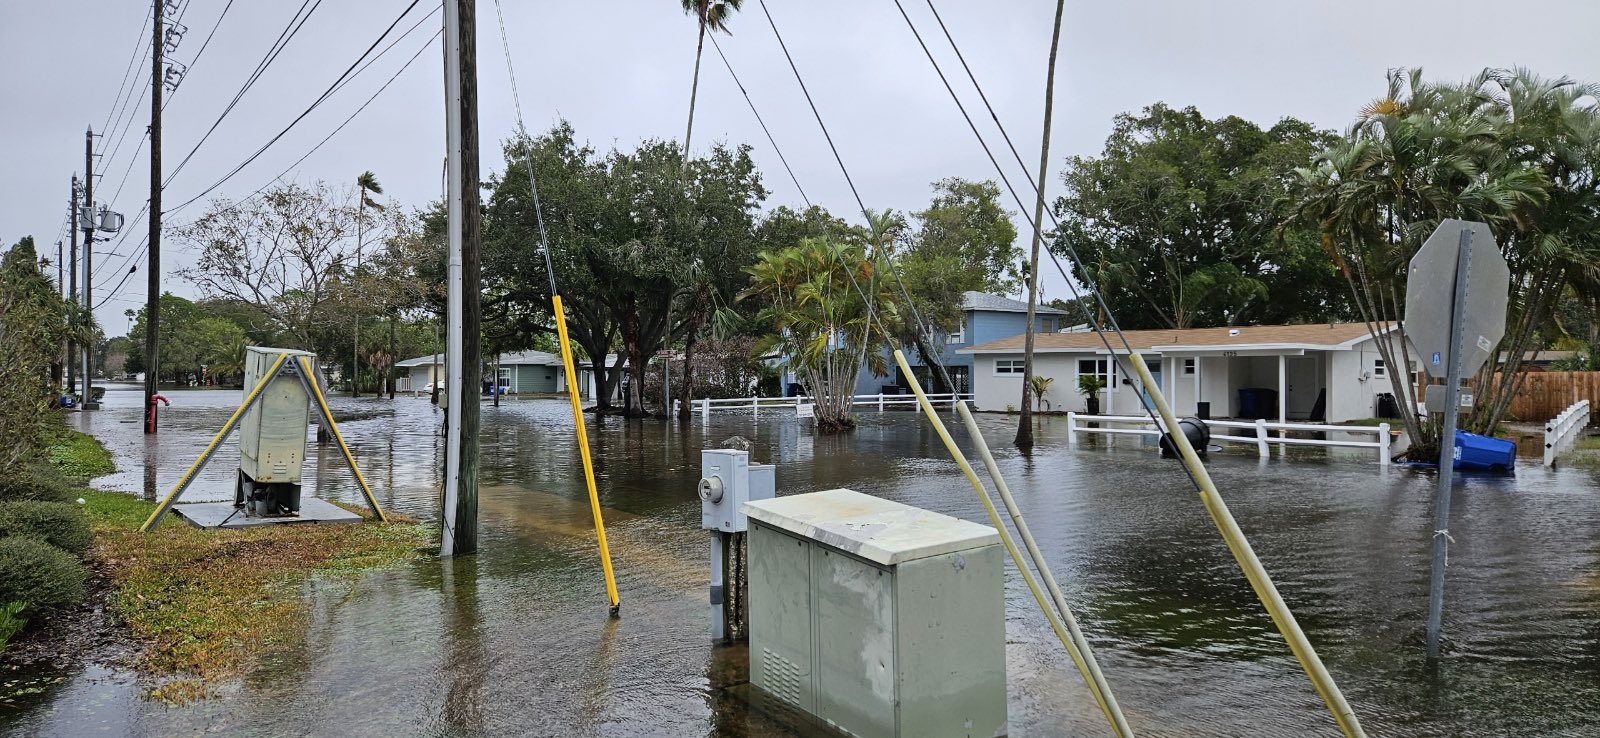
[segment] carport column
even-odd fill
[[[1198,415],[1201,398],[1201,356],[1197,354],[1194,356],[1195,370],[1193,375],[1193,382],[1194,398],[1196,415]],[[1222,417],[1227,417],[1227,408],[1224,406]]]
[[[1286,410],[1287,393],[1286,384],[1286,355],[1280,354],[1278,358],[1278,423],[1287,423]],[[1279,429],[1279,438],[1286,437],[1286,430]]]

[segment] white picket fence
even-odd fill
[[[1582,431],[1590,422],[1590,404],[1588,400],[1581,400],[1569,406],[1546,424],[1543,457],[1543,465],[1548,467],[1553,465],[1558,454],[1573,444]]]
[[[704,399],[693,400],[693,406],[704,419],[708,419],[711,413],[728,411],[745,412],[758,416],[763,409],[774,411],[792,408],[797,415],[802,413],[804,408],[813,404],[810,397],[749,397],[745,398]],[[887,409],[903,407],[914,408],[918,402],[916,396],[911,394],[893,395],[854,395],[853,402],[856,408],[875,408],[881,412]],[[971,400],[971,393],[941,393],[928,395],[930,404],[954,407],[955,402],[962,399]]]
[[[1206,424],[1212,429],[1211,440],[1253,444],[1262,458],[1270,457],[1270,444],[1375,449],[1381,465],[1389,465],[1391,458],[1391,431],[1389,423],[1382,423],[1375,427],[1294,423],[1290,422],[1207,420]],[[1147,416],[1114,416],[1102,415],[1082,416],[1075,413],[1067,413],[1067,435],[1069,444],[1077,444],[1079,433],[1121,435],[1160,436],[1163,431]],[[1287,436],[1286,433],[1295,431],[1363,435],[1374,435],[1374,440],[1336,440]],[[1247,429],[1254,429],[1255,435],[1249,436],[1219,433],[1217,429]],[[1092,428],[1085,423],[1101,424]],[[1278,436],[1269,435],[1274,431],[1280,432]]]

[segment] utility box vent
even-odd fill
[[[999,736],[1007,733],[1003,565],[998,535],[992,528],[843,489],[745,503],[750,525],[748,545],[751,681],[762,693],[839,731],[862,738]]]

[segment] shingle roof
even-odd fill
[[[1227,327],[1174,330],[1129,330],[1123,332],[1129,344],[1136,350],[1164,349],[1176,347],[1231,348],[1246,348],[1265,345],[1328,348],[1369,337],[1366,323],[1321,323],[1316,324]],[[1103,349],[1102,339],[1096,331],[1036,334],[1035,350],[1049,352],[1085,352]],[[1014,353],[1023,351],[1024,336],[1019,335],[958,350],[963,354],[986,353]],[[1113,346],[1121,349],[1121,340],[1114,336],[1108,336]]]
[[[1002,296],[974,291],[965,291],[963,301],[963,310],[978,310],[1002,312],[1026,312],[1028,308],[1027,303]],[[1055,315],[1064,313],[1060,310],[1043,305],[1037,305],[1035,314]]]

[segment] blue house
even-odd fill
[[[1027,303],[1002,296],[967,290],[963,300],[962,323],[955,332],[935,336],[932,348],[940,352],[939,360],[959,392],[972,392],[974,355],[956,353],[959,349],[1024,334],[1027,326]],[[856,394],[875,394],[894,391],[909,392],[909,385],[889,357],[890,374],[879,377],[863,366],[857,385]],[[1070,318],[1063,311],[1038,304],[1036,308],[1036,332],[1052,333],[1072,325]],[[938,391],[940,384],[932,379],[938,371],[927,364],[913,347],[906,347],[906,358],[924,388],[930,392]]]

